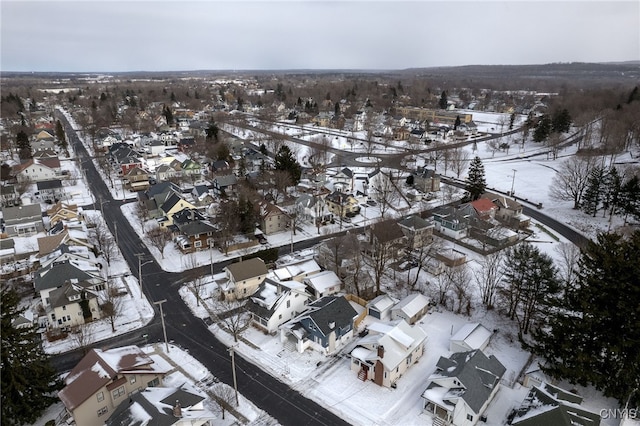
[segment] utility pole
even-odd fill
[[[169,353],[169,349],[166,331],[164,318],[162,304],[168,301],[164,299],[156,302],[153,302],[154,304],[159,305],[161,320],[166,348],[167,353]],[[235,368],[234,370],[234,378],[235,376]]]
[[[515,175],[517,170],[516,169],[512,169],[513,172],[512,179],[511,194],[510,192],[511,197],[514,197],[514,191]]]
[[[235,361],[235,357],[234,346],[230,346],[228,350],[231,356],[232,364],[232,371],[233,379],[235,394],[236,404],[236,408],[239,404],[238,398],[237,381],[236,376]]]
[[[144,255],[143,253],[135,253],[135,256],[138,257],[138,277],[140,289],[140,298],[144,297],[143,296],[143,292],[142,273],[142,266],[153,262],[153,260],[146,261],[145,263],[142,263],[142,259]]]

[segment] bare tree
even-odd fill
[[[370,189],[374,192],[375,198],[378,203],[381,215],[384,218],[386,212],[391,208],[395,207],[401,199],[401,196],[398,189],[392,180],[392,177],[390,173],[389,174],[379,171],[380,177],[376,179]]]
[[[155,227],[146,232],[146,239],[149,244],[160,252],[162,259],[164,259],[164,250],[166,246],[172,239],[171,233],[168,229],[158,226]]]
[[[396,232],[394,228],[398,226],[394,221],[386,221],[384,222],[378,222],[370,227],[371,236],[368,254],[365,258],[365,261],[372,270],[377,295],[381,294],[381,287],[382,279],[390,264],[399,250],[395,238]]]
[[[346,239],[346,235],[344,236],[338,236],[325,240],[320,246],[317,253],[317,259],[320,265],[329,270],[333,270],[337,275],[341,274],[340,270],[343,258],[346,256],[346,252],[347,244],[345,244]]]
[[[413,249],[410,256],[412,261],[416,262],[417,266],[408,270],[407,273],[407,286],[413,291],[415,291],[418,284],[421,273],[426,267],[429,259],[442,247],[441,240],[432,238],[431,241],[424,241],[419,244],[417,248]],[[409,238],[408,247],[415,247],[416,245],[413,240],[415,237],[413,236]]]
[[[184,258],[184,264],[186,268],[184,272],[185,277],[187,280],[187,287],[192,292],[196,299],[197,307],[203,299],[205,284],[204,276],[198,270],[199,265],[195,254],[191,253]]]
[[[452,168],[456,174],[457,178],[460,178],[461,174],[466,170],[470,162],[470,156],[468,151],[462,148],[456,148],[451,151],[451,162],[453,163]]]
[[[100,307],[104,316],[109,322],[112,328],[112,332],[116,332],[115,323],[122,310],[123,304],[118,288],[114,284],[112,280],[107,281],[106,289],[102,291],[101,298],[100,297],[101,303]]]
[[[438,289],[438,304],[447,307],[448,301],[452,298],[450,292],[453,286],[453,273],[452,268],[446,267],[442,273],[438,277],[436,282]]]
[[[292,183],[291,175],[288,171],[284,170],[275,170],[270,174],[273,178],[272,185],[269,186],[275,191],[274,199],[274,203],[277,205],[281,196],[283,201],[287,198],[287,192],[288,188],[292,186],[293,182]]]
[[[344,244],[342,248],[347,253],[349,253],[348,259],[346,259],[348,273],[346,275],[344,279],[345,287],[351,293],[355,292],[358,297],[362,297],[371,284],[370,276],[365,269],[365,263],[363,259],[360,241],[356,234],[347,233],[343,238]]]
[[[226,411],[229,411],[230,408],[235,407],[236,403],[235,390],[231,387],[224,383],[220,382],[215,384],[210,387],[210,391],[212,392],[217,404],[221,410],[222,418],[224,421]]]
[[[232,299],[222,297],[213,301],[213,307],[219,326],[232,335],[234,339],[234,342],[237,342],[242,333],[250,324],[251,320],[251,316],[248,311],[246,304],[246,300]]]
[[[107,226],[101,221],[95,221],[95,226],[89,229],[89,235],[92,241],[106,260],[108,265],[110,266],[110,261],[114,258],[117,253],[117,247],[114,239]]]
[[[460,314],[464,308],[466,314],[470,316],[472,296],[470,290],[470,286],[472,275],[469,268],[466,264],[464,264],[451,268],[451,274],[450,276],[452,280],[453,290],[458,306],[455,313]]]
[[[74,347],[81,350],[85,356],[89,350],[89,345],[93,343],[95,338],[94,331],[95,323],[91,322],[87,322],[89,323],[80,324],[73,327],[72,328],[70,336],[71,341]]]
[[[557,245],[555,249],[556,253],[559,255],[558,262],[558,268],[561,281],[564,282],[564,286],[565,290],[570,289],[575,283],[577,276],[578,261],[581,255],[580,250],[577,246],[569,242],[564,242]]]
[[[147,219],[148,221],[150,216],[149,211],[145,202],[141,200],[136,203],[134,212],[137,219],[139,223],[143,233],[145,232],[145,226]]]
[[[226,255],[234,236],[240,230],[240,219],[238,213],[238,203],[234,200],[224,200],[219,203],[216,215],[216,225],[218,229],[217,236],[217,245]]]
[[[572,156],[560,165],[552,182],[550,190],[550,195],[552,199],[563,201],[573,201],[573,209],[578,209],[587,186],[590,172],[598,160],[594,157],[588,156]]]
[[[491,152],[492,154],[492,158],[494,157],[496,152],[500,150],[500,144],[499,139],[492,139],[488,141],[487,140],[486,147],[487,145],[487,150]]]
[[[503,277],[501,265],[503,260],[503,256],[501,252],[497,252],[486,256],[480,261],[480,268],[476,270],[474,274],[476,282],[480,291],[482,302],[488,309],[493,309],[496,295]]]

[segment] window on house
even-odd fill
[[[98,392],[96,396],[97,397],[97,401],[100,402],[104,400],[104,392]]]
[[[66,305],[63,305],[62,308],[63,311],[66,310]]]
[[[471,414],[467,414],[467,420],[472,421],[473,421],[473,416]]]
[[[279,319],[282,319],[282,314],[279,314]]]
[[[129,382],[131,383],[129,384],[134,384],[136,382],[136,378],[135,376],[131,376]]]
[[[99,417],[107,413],[108,412],[108,408],[106,406],[101,408],[97,411],[97,416]]]
[[[160,383],[158,378],[156,378],[153,380],[148,382],[147,385],[149,387],[155,387],[159,385]]]
[[[194,245],[197,249],[198,248],[202,247],[202,242],[198,240],[199,241],[195,241]]]
[[[291,304],[289,299],[288,301],[287,299],[287,308],[290,308],[290,304]]]
[[[125,394],[125,391],[124,386],[120,386],[120,387],[112,391],[113,398],[116,399]]]

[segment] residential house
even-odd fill
[[[461,426],[473,426],[482,420],[486,422],[487,420],[483,415],[487,407],[499,389],[499,385],[506,369],[494,355],[487,357],[480,349],[475,351],[454,353],[448,358],[441,357],[437,363],[436,370],[429,378],[429,383],[422,395],[424,402],[424,410],[434,416],[434,424]],[[499,422],[503,419],[492,419],[492,422]]]
[[[6,207],[2,209],[4,224],[2,232],[6,233],[9,236],[29,236],[44,231],[44,225],[42,219],[42,212],[39,204],[31,204],[14,207]]]
[[[58,157],[57,153],[52,149],[43,149],[45,150],[41,150],[34,152],[32,158],[40,160],[44,160],[45,162],[51,159],[56,158]]]
[[[222,175],[222,176],[231,174],[232,170],[228,162],[224,160],[216,160],[218,161],[213,161],[210,166],[211,173],[214,175]]]
[[[322,196],[307,194],[303,194],[295,201],[296,209],[296,213],[299,220],[308,222],[314,225],[318,225],[320,223],[332,221],[333,214],[327,212],[327,209],[325,200]]]
[[[0,185],[0,207],[11,207],[16,206],[20,204],[20,195],[17,191],[16,185],[12,185],[6,184],[8,185]]]
[[[311,275],[306,278],[304,278],[302,282],[306,285],[307,291],[313,295],[314,299],[318,299],[338,293],[342,287],[342,282],[338,276],[332,271],[327,270]]]
[[[379,386],[391,387],[395,388],[398,380],[405,374],[407,370],[421,358],[424,352],[424,347],[427,337],[426,333],[420,327],[408,325],[403,319],[388,323],[374,322],[367,326],[368,334],[357,341],[357,345],[351,352],[351,361],[350,366],[351,370],[358,374],[358,378],[364,381],[371,380]]]
[[[354,191],[354,186],[355,182],[354,178],[354,174],[352,170],[346,167],[336,173],[332,178],[334,185],[334,189],[342,193],[349,193]]]
[[[423,317],[428,311],[430,303],[430,299],[422,294],[420,293],[412,293],[401,300],[391,309],[391,318],[394,320],[401,319],[405,320],[408,324],[413,325]]]
[[[13,167],[12,175],[15,176],[19,183],[27,181],[36,182],[46,180],[50,180],[59,176],[56,168],[46,164],[47,162],[41,159],[31,159],[18,165]],[[58,169],[59,167],[59,159],[58,161]]]
[[[11,238],[4,238],[4,237],[0,239],[0,262],[3,264],[14,262],[16,259],[15,241]]]
[[[170,227],[173,223],[173,215],[178,212],[186,208],[195,210],[197,207],[182,197],[181,193],[172,192],[168,196],[166,200],[159,206],[159,210],[160,210],[163,216],[159,222],[160,226],[165,227]]]
[[[466,352],[474,350],[484,350],[489,343],[492,333],[492,332],[480,323],[469,323],[462,326],[450,339],[450,352]]]
[[[192,178],[194,180],[198,180],[202,175],[202,165],[199,163],[191,159],[187,159],[182,162],[181,167],[183,176],[187,176]]]
[[[372,253],[382,252],[386,258],[399,258],[401,254],[407,246],[406,238],[401,228],[396,221],[389,220],[391,221],[379,222],[371,226],[368,230],[368,242],[369,246],[368,250]]]
[[[432,218],[434,222],[434,230],[444,235],[454,239],[462,239],[468,235],[468,229],[469,219],[464,213],[451,206],[441,206],[434,209]]]
[[[228,265],[224,269],[227,281],[222,290],[225,298],[234,299],[242,299],[250,296],[254,294],[259,286],[266,278],[268,271],[266,266],[263,260],[257,257]]]
[[[533,387],[523,401],[519,408],[512,414],[513,418],[509,424],[521,426],[535,426],[542,425],[565,426],[599,426],[601,422],[600,414],[588,411],[580,407],[583,400],[581,396],[544,382],[541,385]]]
[[[36,185],[37,185],[37,190],[39,193],[40,199],[46,202],[50,202],[54,203],[66,197],[66,193],[63,187],[62,183],[60,179],[52,179],[50,180],[38,181]]]
[[[436,192],[440,190],[440,176],[433,170],[424,167],[417,170],[413,175],[413,187],[425,193],[430,192]]]
[[[192,137],[181,137],[177,143],[177,147],[180,152],[187,152],[195,148],[195,139]]]
[[[76,280],[74,279],[65,283],[60,287],[52,290],[49,294],[49,304],[46,311],[48,320],[50,327],[54,329],[72,327],[80,325],[96,320],[100,318],[99,297],[98,293],[86,288]]]
[[[165,164],[161,164],[156,168],[155,175],[157,182],[162,182],[170,180],[176,176],[176,171],[169,165]]]
[[[353,217],[360,213],[360,205],[357,199],[351,194],[347,194],[339,191],[335,191],[325,197],[326,206],[330,213],[339,218]]]
[[[49,307],[51,302],[51,292],[63,286],[66,282],[78,284],[87,290],[97,292],[105,289],[105,281],[100,275],[96,274],[90,273],[82,269],[84,263],[71,260],[58,263],[51,263],[46,267],[42,267],[34,273],[34,290],[40,295],[43,307]]]
[[[295,318],[284,324],[280,328],[281,332],[280,337],[282,343],[300,353],[304,352],[308,347],[325,354],[331,354],[346,344],[353,336],[353,323],[358,314],[344,296],[326,296],[309,304],[307,310]]]
[[[120,426],[124,425],[151,426],[159,425],[168,426],[194,426],[209,425],[219,420],[215,414],[205,408],[206,397],[186,390],[184,387],[176,388],[155,387],[145,389],[130,396],[127,402],[120,404],[106,422],[106,426]]]
[[[57,249],[62,243],[71,246],[79,246],[86,247],[90,250],[95,252],[94,246],[88,242],[86,232],[82,229],[74,229],[74,223],[70,222],[63,223],[62,221],[58,221],[50,230],[51,235],[44,236],[37,239],[38,249],[38,257],[42,257],[47,255]],[[53,231],[58,231],[59,225],[63,225],[61,231],[53,233]]]
[[[258,327],[265,330],[268,334],[273,334],[277,331],[279,326],[293,318],[305,310],[307,305],[310,301],[311,295],[305,291],[305,285],[297,281],[290,280],[286,281],[277,281],[267,278],[260,285],[257,290],[249,299],[247,306],[248,310],[251,314],[253,323]]]
[[[75,204],[69,204],[59,201],[46,211],[49,218],[50,227],[61,221],[82,220],[82,216],[78,213],[78,206]]]
[[[209,191],[209,188],[205,185],[195,185],[191,193],[193,197],[195,205],[199,207],[206,207],[215,201],[212,195]]]
[[[77,266],[81,266],[82,270],[88,273],[96,275],[101,275],[102,265],[97,259],[94,253],[85,246],[77,246],[61,243],[57,248],[44,256],[38,257],[32,262],[40,268],[47,268],[51,265],[67,262]]]
[[[184,246],[189,248],[182,251],[190,252],[194,250],[198,251],[208,249],[212,249],[214,245],[214,236],[216,232],[216,228],[208,221],[204,220],[194,220],[177,226],[179,230],[179,234],[185,238],[190,243]]]
[[[321,268],[313,258],[304,259],[281,265],[273,270],[273,275],[280,281],[285,281],[292,280],[301,282],[306,278],[321,272]]]
[[[29,142],[32,150],[34,152],[45,150],[54,150],[56,143],[56,139],[54,136],[53,131],[42,129]]]
[[[481,197],[481,199],[487,199],[492,201],[495,206],[497,206],[497,210],[494,215],[497,220],[514,229],[527,229],[530,225],[530,218],[523,214],[523,206],[513,199],[505,196],[491,193],[484,193]]]
[[[166,149],[166,146],[164,142],[160,140],[153,140],[148,144],[147,149],[148,151],[150,156],[155,157],[159,156],[165,153]]]
[[[498,209],[496,205],[490,200],[486,198],[480,198],[468,204],[474,209],[476,213],[478,218],[482,220],[489,220],[494,218],[495,214]]]
[[[411,215],[399,221],[398,224],[403,233],[408,244],[408,248],[411,250],[415,250],[425,246],[433,241],[433,232],[434,226],[433,222],[423,219],[417,215]]]
[[[214,192],[219,196],[230,196],[234,195],[237,184],[237,177],[231,174],[227,175],[218,176],[214,177],[212,183]]]
[[[367,303],[367,313],[374,318],[381,321],[389,321],[391,318],[391,312],[393,307],[397,302],[397,300],[387,294],[383,294],[378,296],[372,300]]]
[[[289,214],[281,208],[267,201],[263,200],[258,203],[257,204],[259,224],[260,229],[264,234],[268,235],[286,230],[289,225],[291,220]]]
[[[141,191],[148,189],[150,185],[149,180],[149,173],[144,169],[140,167],[134,167],[128,171],[128,173],[123,176],[124,187],[129,190],[134,192]]]
[[[77,425],[103,425],[121,403],[126,403],[134,394],[147,388],[160,386],[164,377],[168,372],[167,368],[163,367],[166,363],[155,363],[153,358],[136,346],[127,346],[107,350],[91,349],[64,379],[66,385],[58,394],[68,413],[73,419]]]

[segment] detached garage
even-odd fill
[[[468,323],[461,328],[450,338],[450,351],[454,353],[461,352],[465,352],[478,349],[484,350],[489,343],[492,333],[491,331],[479,323]]]

